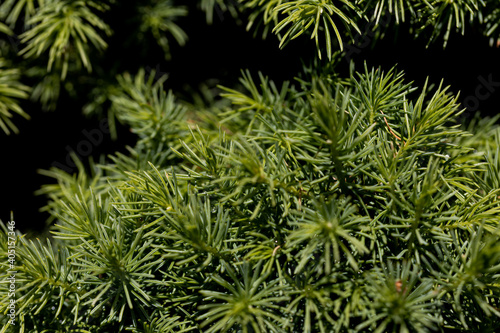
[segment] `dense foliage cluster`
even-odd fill
[[[317,48],[329,56],[328,66],[319,62],[297,74],[297,80],[278,85],[260,73],[242,72],[240,87],[221,87],[221,97],[195,103],[178,100],[168,88],[167,78],[143,71],[118,75],[116,84],[100,91],[110,106],[108,113],[137,134],[138,142],[127,154],[117,153],[87,168],[75,157],[78,173],[71,174],[56,168],[42,172],[56,181],[39,189],[49,200],[45,208],[51,215],[50,236],[35,240],[19,235],[16,250],[16,328],[5,315],[0,318],[1,332],[456,332],[494,332],[500,329],[500,131],[494,119],[474,119],[466,129],[456,121],[463,109],[444,85],[413,86],[396,68],[386,71],[357,64],[345,78],[334,71],[340,55],[332,45],[342,49],[342,38],[352,36],[362,20],[376,19],[387,10],[397,16],[397,22],[409,21],[416,34],[431,29],[431,40],[446,31],[463,29],[465,20],[477,22],[487,35],[495,36],[499,20],[494,1],[392,1],[262,0],[242,1],[203,0],[198,3],[212,21],[215,9],[232,13],[235,17],[249,10],[248,27],[259,33],[279,33],[282,46],[304,32],[317,41]],[[105,50],[105,36],[111,32],[98,13],[113,9],[113,2],[75,1],[7,1],[0,5],[1,31],[11,33],[22,16],[29,29],[21,36],[23,57],[35,61],[45,54],[47,69],[40,84],[33,89],[45,106],[57,102],[48,82],[60,84],[75,70],[91,71],[90,50]],[[187,37],[173,19],[189,13],[171,1],[154,1],[140,11],[142,22],[139,35],[150,32],[168,57],[172,37],[181,45]],[[25,115],[14,99],[28,98],[31,89],[21,83],[19,71],[0,64],[0,127],[15,130],[10,118],[13,112]],[[6,315],[9,304],[7,278],[8,255],[6,226],[0,234],[1,295],[0,312]],[[319,43],[319,35],[326,37],[326,46]]]
[[[339,1],[325,0],[199,0],[196,5],[206,12],[207,23],[211,23],[215,16],[230,14],[234,17],[239,17],[254,34],[265,38],[272,34],[277,35],[280,48],[301,35],[306,35],[315,41],[318,56],[331,60],[337,52],[344,51],[344,44],[352,42],[360,35],[376,30],[375,35],[379,39],[390,26],[404,24],[418,38],[428,39],[429,43],[441,39],[445,47],[451,33],[464,33],[467,25],[489,37],[491,44],[500,45],[500,11],[497,0],[403,0],[399,1],[385,0],[343,0]],[[25,61],[17,61],[26,71],[26,75],[35,81],[30,98],[41,103],[45,109],[54,109],[62,88],[71,94],[75,85],[84,81],[96,87],[103,83],[93,75],[86,77],[82,68],[91,73],[92,63],[97,62],[108,46],[106,39],[113,33],[102,17],[120,15],[120,3],[115,0],[94,1],[90,0],[71,1],[67,0],[4,0],[0,6],[0,36],[8,36],[11,42],[16,41],[13,50],[0,42],[0,64],[4,62],[4,58],[15,58],[14,51]],[[183,46],[189,37],[176,22],[188,14],[187,4],[180,1],[166,0],[150,0],[136,3],[137,20],[128,23],[138,27],[131,38],[140,41],[151,35],[165,53],[165,59],[171,59],[170,46],[173,41]],[[0,124],[6,123],[11,130],[17,131],[10,119],[13,115],[5,108],[25,116],[19,108],[6,105],[0,100]],[[111,74],[114,69],[101,64],[100,75]],[[102,89],[97,92],[100,97],[107,95]],[[24,93],[14,96],[21,99],[26,97]],[[388,25],[387,16],[394,17]],[[0,71],[0,82],[4,74]],[[94,110],[92,104],[87,110]],[[72,80],[67,82],[68,74]],[[1,96],[10,94],[2,92]]]

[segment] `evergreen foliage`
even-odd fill
[[[33,28],[20,35],[21,42],[27,45],[19,54],[25,57],[37,57],[48,51],[49,57],[46,71],[50,72],[54,64],[61,70],[61,80],[66,77],[70,60],[78,65],[82,65],[89,71],[91,71],[91,65],[88,56],[87,45],[92,44],[97,50],[102,51],[107,45],[105,41],[100,37],[95,28],[105,31],[109,31],[107,27],[89,8],[85,2],[81,1],[57,1],[45,3],[27,23]]]
[[[315,40],[320,59],[323,47],[319,42],[319,34],[325,39],[326,53],[330,61],[335,49],[343,50],[344,36],[351,39],[356,32],[361,33],[359,27],[364,26],[371,21],[375,28],[384,28],[380,19],[388,12],[395,17],[396,24],[408,23],[411,30],[416,36],[423,35],[432,42],[442,37],[445,47],[451,33],[456,32],[463,34],[468,23],[472,23],[494,42],[498,44],[498,3],[494,0],[460,0],[456,1],[440,0],[431,1],[411,0],[403,0],[399,1],[387,0],[354,1],[344,0],[338,1],[322,0],[237,0],[246,8],[250,10],[248,27],[257,26],[266,26],[263,30],[263,37],[267,35],[269,28],[280,37],[280,46],[284,46],[291,40],[305,33]]]
[[[22,109],[19,104],[19,99],[25,99],[29,97],[30,88],[19,81],[20,79],[20,73],[19,69],[8,66],[8,61],[4,58],[0,57],[0,127],[5,133],[9,134],[11,130],[16,133],[19,131],[12,121],[13,113],[16,113],[28,119],[29,117]]]
[[[140,31],[143,32],[151,31],[158,44],[161,46],[167,59],[171,58],[168,38],[164,35],[167,33],[171,34],[174,38],[181,46],[185,44],[187,40],[187,34],[173,21],[180,16],[186,16],[187,12],[186,8],[179,6],[175,6],[169,1],[158,1],[153,7],[145,6],[140,8],[142,16],[142,23],[140,27]]]
[[[219,16],[228,11],[234,18],[240,15],[245,18],[247,29],[266,38],[271,32],[278,36],[280,48],[302,35],[307,35],[315,41],[319,59],[325,53],[330,62],[335,54],[344,50],[343,44],[353,41],[355,35],[363,33],[360,28],[371,24],[380,38],[384,31],[387,27],[383,22],[383,15],[388,14],[394,15],[396,24],[408,23],[410,31],[417,37],[428,39],[430,43],[441,37],[445,47],[451,33],[464,33],[468,23],[490,38],[491,45],[500,43],[498,25],[500,12],[496,0],[436,0],[432,1],[416,0],[393,1],[381,0],[357,1],[343,0],[338,2],[327,0],[199,0],[199,7],[205,11],[207,23],[211,23],[216,12]],[[65,84],[67,73],[80,73],[83,66],[89,73],[92,69],[92,54],[101,53],[107,48],[106,38],[113,34],[108,25],[103,21],[102,16],[117,4],[112,0],[101,1],[31,0],[6,0],[0,6],[0,34],[11,34],[20,30],[19,40],[23,48],[18,53],[28,59],[46,58],[46,69],[35,61],[28,62],[28,75],[39,81],[32,90],[32,99],[41,102],[44,109],[54,109],[62,87],[71,94],[72,82]],[[188,38],[185,32],[175,21],[179,18],[187,15],[187,8],[170,0],[152,0],[137,5],[139,26],[136,38],[141,40],[150,33],[163,50],[166,59],[170,59],[170,47],[172,38],[181,46],[185,44]]]
[[[137,144],[126,154],[118,153],[86,166],[74,155],[78,171],[72,174],[57,168],[41,171],[55,182],[39,189],[48,199],[50,236],[34,240],[18,233],[16,249],[16,328],[5,315],[0,318],[1,332],[453,332],[494,332],[500,330],[500,131],[495,119],[476,119],[465,129],[457,120],[463,110],[457,99],[443,84],[418,86],[406,81],[402,72],[356,65],[345,78],[335,72],[343,37],[351,38],[363,20],[377,19],[386,10],[397,16],[397,22],[409,22],[416,33],[430,29],[431,42],[444,30],[444,44],[450,31],[463,31],[466,22],[478,23],[490,37],[498,33],[498,14],[493,1],[311,1],[256,0],[235,2],[199,1],[210,22],[215,8],[232,12],[252,10],[247,23],[254,31],[278,33],[281,46],[302,34],[309,34],[330,60],[327,65],[316,64],[279,85],[261,73],[242,71],[239,87],[221,87],[220,99],[201,105],[180,100],[167,90],[167,78],[141,69],[135,74],[118,74],[115,86],[100,89],[104,102],[87,106],[90,110],[102,108],[109,101],[109,113],[138,136]],[[46,79],[57,67],[57,80],[68,80],[72,71],[92,69],[90,50],[105,50],[108,25],[98,16],[101,10],[112,10],[113,2],[47,0],[43,1],[6,1],[0,8],[3,32],[10,32],[22,16],[30,27],[21,38],[24,57],[47,59]],[[168,1],[153,1],[141,11],[141,33],[150,32],[168,57],[171,36],[182,46],[187,37],[174,18],[187,15],[186,9]],[[6,69],[0,59],[0,124],[5,132],[16,127],[10,122],[11,111],[25,116],[17,101],[28,97],[30,89],[19,81],[19,69]],[[7,314],[9,305],[7,227],[1,223],[0,242],[0,313]],[[39,87],[39,94],[49,93],[46,85]],[[324,34],[325,46],[318,40]]]
[[[84,328],[92,332],[141,331],[147,326],[150,331],[294,331],[422,331],[464,329],[477,332],[498,329],[498,227],[500,206],[498,199],[498,132],[480,154],[461,142],[472,141],[469,132],[459,129],[453,122],[459,112],[456,99],[443,88],[415,90],[394,69],[387,73],[366,68],[335,85],[311,76],[310,85],[285,83],[281,90],[261,74],[256,83],[249,73],[243,73],[242,83],[249,90],[241,92],[228,89],[224,97],[236,105],[219,114],[220,129],[199,120],[204,112],[185,107],[140,72],[135,78],[125,74],[112,105],[119,120],[129,124],[141,139],[129,156],[114,155],[112,164],[95,166],[94,174],[87,174],[82,166],[75,178],[56,168],[46,174],[58,179],[58,184],[43,188],[52,198],[48,206],[57,222],[52,228],[53,238],[45,244],[21,238],[18,248],[17,278],[25,285],[19,291],[20,320],[32,333],[49,328],[70,331]]]

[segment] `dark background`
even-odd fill
[[[301,37],[279,51],[277,39],[272,35],[265,41],[245,31],[245,24],[238,24],[229,14],[215,15],[213,24],[209,26],[205,23],[205,14],[193,7],[188,17],[177,22],[187,32],[189,40],[185,47],[172,46],[172,61],[165,61],[163,54],[151,38],[133,42],[138,23],[134,19],[137,10],[132,6],[121,4],[119,8],[107,14],[105,19],[115,33],[110,39],[108,50],[95,60],[100,67],[110,71],[96,71],[93,75],[112,82],[114,74],[126,71],[134,74],[141,67],[170,75],[166,85],[180,96],[187,96],[203,82],[233,86],[237,83],[241,69],[248,69],[255,74],[259,71],[276,81],[291,80],[301,71],[302,62],[309,63],[316,55],[314,41]],[[99,129],[99,118],[83,116],[81,110],[87,100],[90,87],[82,86],[75,97],[62,92],[56,111],[43,112],[37,104],[26,102],[22,104],[31,117],[29,121],[17,116],[14,120],[21,134],[8,136],[0,131],[0,219],[5,222],[9,220],[11,210],[18,227],[22,232],[43,230],[48,215],[38,211],[46,202],[45,197],[33,195],[42,185],[52,180],[38,174],[37,170],[50,168],[54,162],[65,163],[69,149],[75,149],[81,141],[87,139],[81,131]],[[450,85],[453,92],[460,94],[462,102],[467,96],[475,96],[477,87],[481,84],[480,75],[486,79],[491,75],[493,81],[500,82],[500,49],[489,45],[489,40],[468,26],[465,37],[454,33],[444,51],[441,39],[426,48],[427,41],[426,37],[414,40],[407,27],[403,25],[397,29],[388,30],[384,38],[375,44],[356,48],[360,52],[352,57],[358,70],[363,70],[364,60],[370,66],[380,66],[387,71],[397,64],[397,70],[404,71],[407,81],[414,81],[416,86],[422,87],[427,77],[432,83],[439,84],[442,78],[445,85]],[[102,143],[92,147],[92,156],[111,154],[118,150],[123,152],[126,145],[134,145],[135,137],[124,126],[119,126],[117,142],[106,136]],[[500,102],[500,86],[485,100],[480,102],[479,110],[484,117],[498,114]],[[337,69],[345,76],[348,72],[348,61],[343,61]],[[477,110],[470,110],[465,114],[470,118]]]

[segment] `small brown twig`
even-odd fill
[[[386,118],[384,113],[380,109],[380,111],[384,116],[384,120],[390,132],[397,140],[401,141],[401,138],[394,133],[391,128]]]

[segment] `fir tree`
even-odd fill
[[[462,33],[469,23],[497,42],[499,17],[496,1],[417,1],[241,0],[237,1],[203,0],[197,3],[210,23],[222,11],[242,21],[252,32],[268,39],[276,33],[280,48],[304,34],[313,39],[317,59],[292,81],[277,83],[263,74],[242,70],[239,87],[220,86],[219,98],[206,89],[204,97],[183,100],[170,91],[166,77],[144,69],[118,75],[116,81],[103,84],[90,71],[101,71],[99,53],[105,51],[111,30],[104,17],[120,6],[113,1],[4,1],[0,7],[0,33],[11,34],[21,28],[19,55],[3,46],[0,61],[0,125],[5,132],[17,130],[11,119],[14,113],[27,117],[20,105],[29,96],[46,108],[56,107],[59,92],[84,77],[93,87],[85,112],[109,116],[137,134],[137,142],[126,154],[116,153],[98,162],[74,160],[78,170],[73,174],[57,168],[40,171],[54,181],[40,188],[39,194],[46,195],[50,234],[35,238],[17,233],[14,261],[9,243],[12,232],[9,223],[1,223],[0,332],[494,332],[500,329],[500,131],[495,119],[475,117],[466,128],[458,122],[464,107],[445,84],[415,86],[395,67],[387,71],[354,63],[347,76],[339,74],[343,47],[368,20],[376,26],[387,11],[396,17],[392,24],[406,23],[415,36],[446,45],[450,34]],[[135,37],[151,36],[169,59],[172,44],[184,45],[188,37],[178,19],[190,14],[189,9],[171,0],[137,3],[140,23]],[[26,68],[34,87],[22,84],[21,68]],[[8,315],[11,299],[15,299],[15,326]],[[15,270],[15,296],[10,295],[10,278]],[[385,34],[381,25],[376,40]]]

